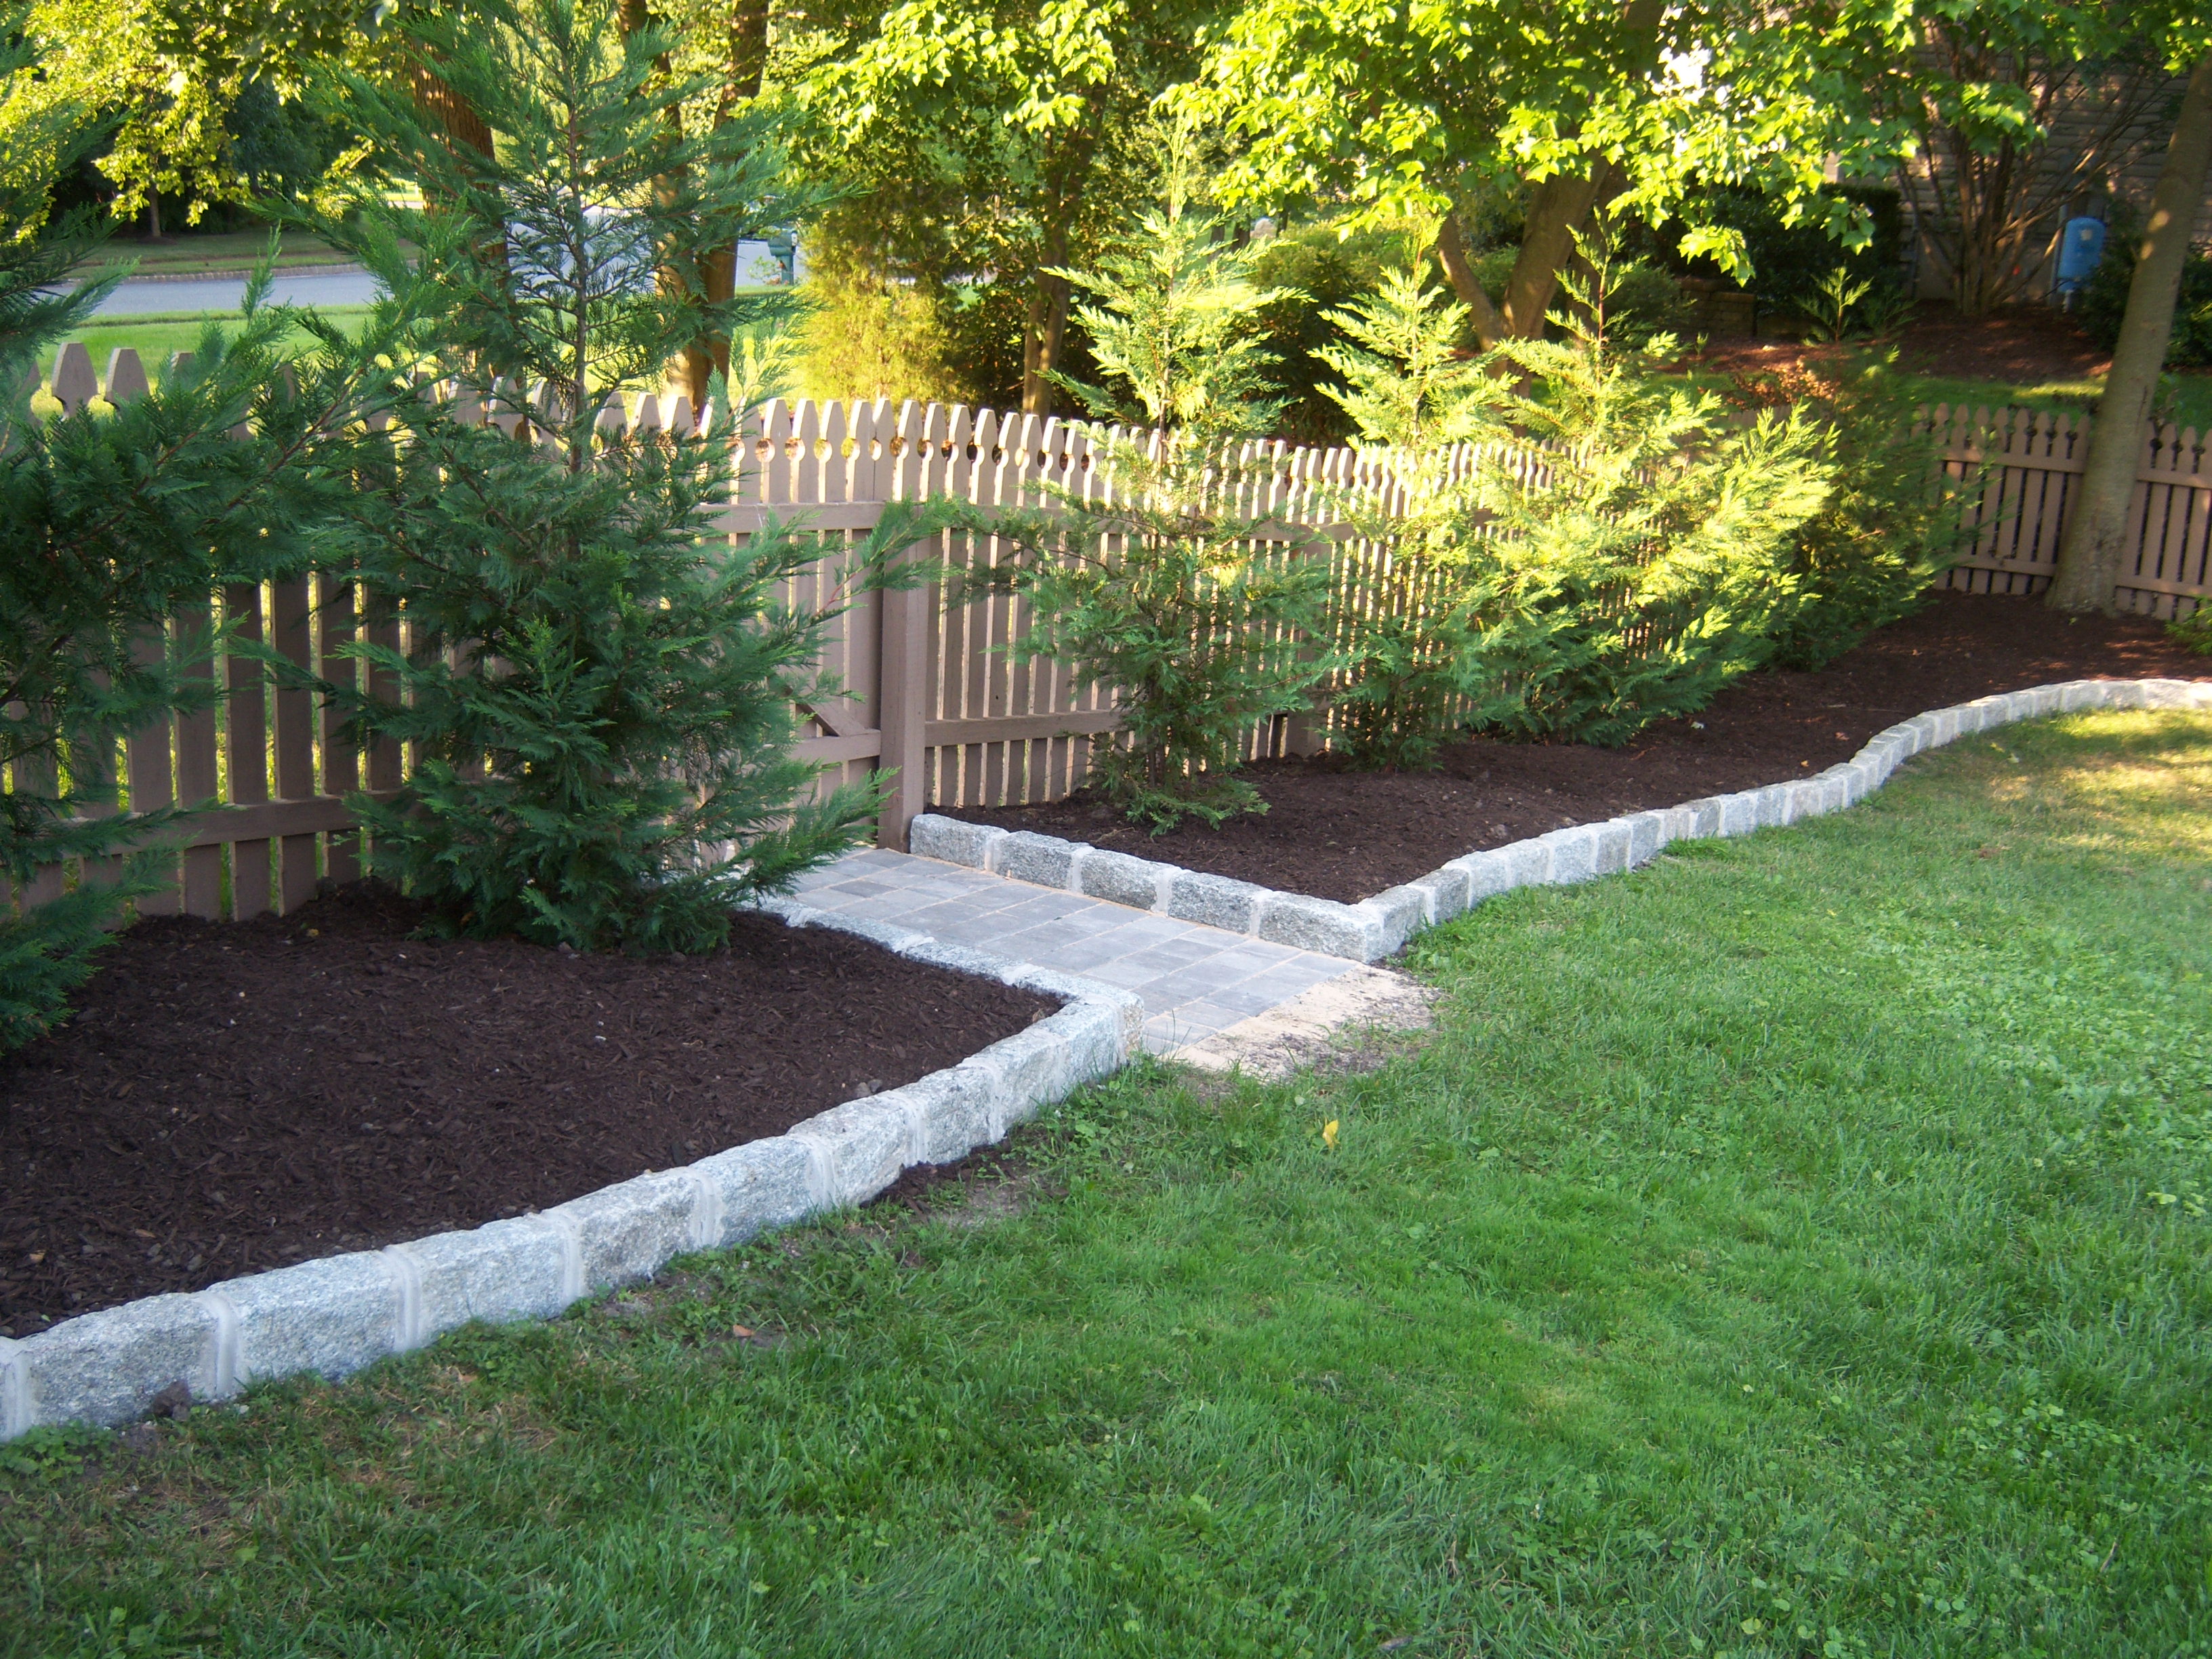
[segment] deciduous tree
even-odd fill
[[[1091,262],[1105,238],[1152,191],[1144,144],[1152,101],[1196,64],[1196,32],[1212,13],[1209,0],[908,0],[827,18],[818,58],[800,82],[800,94],[822,137],[812,155],[852,189],[851,234],[873,248],[888,274],[933,283],[1012,284],[1019,290],[1021,403],[1025,411],[1050,413],[1073,291],[1064,270]]]
[[[1249,143],[1225,182],[1237,197],[1267,204],[1304,198],[1347,201],[1373,217],[1418,212],[1437,223],[1436,252],[1483,343],[1537,336],[1577,236],[1600,205],[1657,219],[1682,202],[1691,181],[1748,183],[1784,199],[1796,214],[1822,217],[1846,240],[1864,238],[1849,204],[1819,193],[1834,157],[1847,177],[1885,175],[1910,147],[1908,128],[1874,109],[1867,84],[1874,65],[1908,45],[1909,10],[1854,0],[1813,9],[1720,3],[1668,8],[1656,0],[1572,0],[1534,9],[1504,0],[1453,0],[1412,9],[1380,0],[1314,6],[1299,0],[1253,0],[1231,21],[1193,98]],[[1520,254],[1500,305],[1482,291],[1469,256],[1477,232],[1504,210],[1523,216]],[[1691,225],[1681,247],[1741,266],[1741,239],[1723,227]]]
[[[2100,402],[2077,499],[2066,528],[2047,602],[2057,609],[2076,611],[2112,608],[2129,538],[2128,511],[2143,437],[2172,331],[2182,273],[2212,167],[2212,47],[2201,46],[2176,121],[2140,246],[2111,369]],[[2189,32],[2202,38],[2205,26],[2200,19]]]

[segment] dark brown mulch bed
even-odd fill
[[[2212,679],[2212,660],[2173,646],[2155,622],[2091,617],[2069,621],[2030,599],[1942,592],[1926,611],[1887,628],[1819,673],[1764,672],[1741,680],[1694,720],[1662,722],[1620,750],[1474,739],[1447,748],[1439,770],[1395,774],[1349,771],[1334,760],[1263,762],[1249,769],[1271,810],[1212,830],[1191,824],[1157,838],[1121,820],[1102,802],[1082,794],[1044,806],[960,811],[962,818],[1065,837],[1274,887],[1351,902],[1431,871],[1451,858],[1569,825],[1782,781],[1844,761],[1882,728],[1923,711],[2050,682],[2104,676]]]
[[[1920,374],[2027,385],[2094,378],[2110,369],[2110,354],[2089,337],[2075,317],[2046,306],[2014,306],[1978,318],[1962,317],[1946,304],[1923,301],[1897,337],[1900,368]],[[1732,374],[1781,368],[1797,364],[1815,367],[1847,362],[1863,349],[1794,339],[1758,339],[1744,336],[1724,336],[1708,340],[1694,359],[1700,367]]]
[[[1055,1000],[908,961],[850,936],[740,915],[728,951],[708,957],[574,956],[520,943],[410,939],[419,914],[389,893],[356,888],[281,918],[227,926],[173,918],[142,922],[118,937],[64,1028],[0,1063],[0,1335],[27,1336],[51,1322],[135,1297],[541,1209],[629,1177],[776,1133],[822,1109],[955,1063],[1055,1009]]]

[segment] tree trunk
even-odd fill
[[[1561,273],[1575,252],[1575,238],[1587,225],[1596,204],[1619,187],[1620,170],[1605,164],[1592,179],[1556,176],[1537,186],[1529,207],[1523,239],[1500,305],[1493,305],[1477,279],[1455,216],[1447,214],[1439,228],[1435,252],[1458,299],[1469,308],[1479,343],[1487,349],[1509,338],[1540,338]]]
[[[1534,187],[1520,249],[1498,307],[1493,308],[1474,279],[1455,221],[1444,222],[1454,247],[1448,252],[1440,231],[1438,254],[1459,297],[1474,313],[1478,337],[1488,347],[1504,338],[1540,338],[1560,275],[1575,252],[1576,240],[1597,205],[1617,191],[1624,176],[1617,167],[1592,157],[1589,177],[1555,174]],[[1665,11],[1664,0],[1631,0],[1623,15],[1623,70],[1650,71],[1657,63],[1658,29]]]
[[[713,364],[700,343],[685,348],[681,372],[695,412],[704,412],[706,383]],[[653,14],[649,0],[620,0],[619,20],[625,40],[657,26],[659,21]],[[664,296],[680,300],[690,294],[692,287],[684,273],[665,255],[665,248],[655,271],[656,290]],[[658,204],[665,212],[678,200],[683,185],[681,171],[657,177],[653,184]],[[672,103],[662,109],[662,125],[678,143],[684,137],[681,106]],[[654,62],[656,72],[665,78],[673,73],[668,53],[657,54]]]
[[[728,120],[740,104],[760,96],[764,82],[769,24],[768,0],[731,0],[727,27],[727,70],[724,90],[718,104],[717,122]]]
[[[1047,417],[1054,412],[1057,387],[1052,377],[1057,367],[1072,301],[1073,283],[1052,271],[1066,266],[1071,228],[1065,222],[1066,208],[1061,208],[1062,219],[1049,228],[1025,315],[1022,394],[1022,412]]]
[[[1597,204],[1617,190],[1621,175],[1618,167],[1600,164],[1588,179],[1556,175],[1539,185],[1530,204],[1522,243],[1503,295],[1501,309],[1504,334],[1510,338],[1540,337],[1550,303],[1558,289],[1559,276],[1576,251],[1576,238],[1587,225]]]
[[[1022,412],[1048,417],[1054,410],[1057,385],[1052,377],[1057,367],[1072,299],[1072,286],[1066,278],[1039,271],[1025,315]]]
[[[718,129],[732,121],[741,106],[761,95],[767,63],[769,18],[768,0],[732,0],[726,15],[725,80],[717,100],[714,121]],[[727,383],[732,346],[728,335],[712,331],[686,348],[681,374],[684,387],[695,410],[705,408],[712,376],[720,373]],[[735,244],[708,251],[700,262],[703,300],[710,306],[726,305],[735,295]]]
[[[495,139],[488,124],[469,100],[456,91],[438,75],[434,64],[417,60],[409,68],[410,90],[416,111],[428,118],[441,134],[446,149],[465,178],[475,175],[471,159],[492,160]],[[489,226],[490,234],[482,250],[487,262],[504,273],[508,268],[503,222]],[[425,212],[436,212],[442,204],[432,199],[432,186],[423,184]]]
[[[2148,419],[2170,341],[2180,280],[2212,163],[2212,52],[2195,67],[2185,93],[2137,257],[2112,363],[2093,427],[2077,500],[2066,529],[2046,603],[2061,611],[2112,610],[2126,546],[2128,514]]]
[[[430,116],[447,141],[447,148],[459,160],[465,160],[466,151],[487,159],[493,155],[494,140],[490,129],[473,106],[438,76],[433,66],[418,63],[410,70],[410,90],[416,109]]]
[[[1507,335],[1504,320],[1479,281],[1466,251],[1463,234],[1454,212],[1446,214],[1437,231],[1436,255],[1459,301],[1468,307],[1479,343],[1486,349],[1494,346]]]

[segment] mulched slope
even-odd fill
[[[1910,372],[1949,378],[1997,381],[2027,386],[2093,378],[2108,372],[2111,355],[2088,337],[2076,318],[2045,306],[2015,306],[1978,318],[1965,318],[1942,304],[1923,304],[1898,337],[1899,367]],[[1733,374],[1802,364],[1811,368],[1847,363],[1862,352],[1863,347],[1730,336],[1713,338],[1688,360],[1703,368]]]
[[[2046,683],[2103,676],[2212,679],[2212,660],[2176,647],[2154,622],[2094,617],[2069,621],[2027,599],[1942,592],[1925,611],[1888,627],[1819,673],[1765,672],[1741,680],[1695,720],[1661,723],[1621,749],[1474,740],[1449,746],[1438,771],[1394,774],[1351,772],[1332,760],[1265,762],[1249,769],[1271,811],[1211,831],[1191,824],[1158,838],[1121,821],[1099,801],[1080,794],[1046,806],[959,811],[961,818],[1065,837],[1285,890],[1351,902],[1427,872],[1453,857],[1581,823],[1785,780],[1844,761],[1882,728],[1923,711]]]
[[[286,916],[228,926],[171,918],[138,923],[118,939],[67,1025],[0,1066],[0,1335],[26,1336],[52,1321],[136,1297],[547,1207],[619,1181],[776,1133],[827,1108],[950,1066],[1054,1010],[1055,1000],[905,960],[854,937],[741,915],[728,951],[703,958],[575,956],[523,944],[410,939],[418,913],[392,895],[359,888]]]

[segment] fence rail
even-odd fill
[[[824,787],[883,769],[893,775],[878,839],[902,847],[910,817],[932,805],[975,806],[1055,799],[1082,782],[1093,744],[1117,724],[1105,691],[1078,682],[1065,664],[1017,661],[1005,647],[1030,625],[1024,600],[1000,592],[957,598],[962,573],[1001,556],[989,537],[944,537],[935,552],[941,570],[927,586],[865,594],[831,625],[823,661],[842,690],[801,708],[799,754],[824,766]],[[228,693],[213,709],[156,723],[124,744],[113,811],[213,802],[159,839],[176,855],[168,890],[139,903],[141,912],[242,919],[305,903],[321,882],[349,880],[362,869],[361,833],[344,799],[359,787],[387,798],[403,785],[407,758],[389,742],[356,754],[306,691],[276,687],[252,657],[231,653],[206,666]],[[1083,423],[962,407],[773,401],[742,419],[734,489],[714,528],[734,538],[758,532],[771,517],[799,520],[824,542],[823,556],[783,596],[809,607],[833,591],[848,568],[850,544],[876,526],[889,501],[952,496],[985,506],[1041,506],[1058,489],[1096,499],[1111,487],[1100,433]],[[2086,446],[2086,416],[1936,408],[1917,423],[1963,495],[1975,539],[1948,583],[1978,592],[2030,593],[2047,583]],[[1343,592],[1367,605],[1418,605],[1419,580],[1393,566],[1394,550],[1331,521],[1344,490],[1358,491],[1385,512],[1403,508],[1402,485],[1384,459],[1357,452],[1255,442],[1244,452],[1253,482],[1239,501],[1282,557],[1325,544]],[[2164,617],[2212,594],[2212,480],[2197,432],[2162,428],[2148,438],[2130,519],[2134,539],[2120,598],[2127,607]],[[318,573],[278,584],[230,586],[170,621],[169,640],[186,638],[215,617],[333,680],[367,672],[339,649],[368,623],[343,575]],[[144,395],[148,377],[135,352],[118,350],[100,376],[82,344],[70,344],[58,358],[51,392],[66,409]],[[600,428],[646,431],[690,426],[694,412],[681,396],[610,399]],[[1250,756],[1307,752],[1326,740],[1316,718],[1279,720],[1250,734]],[[34,902],[60,892],[70,876],[58,866],[43,872],[19,897]],[[479,415],[512,428],[532,406],[520,396]],[[52,775],[20,765],[15,787],[47,787]],[[1464,448],[1449,458],[1454,471],[1473,465],[1479,452]]]
[[[1915,428],[1933,441],[1946,471],[1968,491],[1966,523],[1974,532],[1971,547],[1946,578],[1948,586],[1979,592],[2032,594],[2048,586],[2084,465],[2094,416],[2019,409],[1954,409],[1938,404]],[[2207,465],[2206,444],[2195,428],[2163,424],[2147,431],[2129,513],[2129,538],[2117,597],[2120,607],[2161,618],[2186,613],[2212,591],[2212,468]]]

